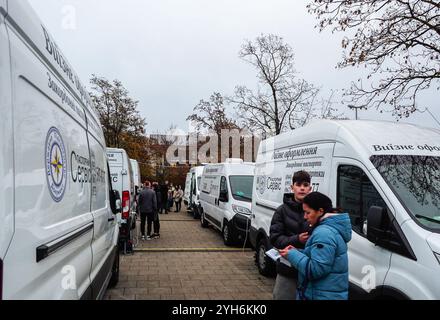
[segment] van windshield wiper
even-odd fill
[[[433,219],[433,218],[417,214],[416,217],[419,218],[424,219],[431,222],[440,224],[440,220]]]
[[[252,201],[252,198],[242,195],[238,194],[233,194],[233,196],[236,196],[247,200]]]

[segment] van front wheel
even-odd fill
[[[268,247],[267,242],[265,239],[261,239],[258,243],[256,250],[255,262],[256,262],[259,271],[261,275],[268,277],[272,277],[276,274],[274,261],[273,263],[271,259],[266,256],[266,252],[268,251]]]
[[[233,230],[230,223],[229,222],[225,220],[224,222],[223,229],[223,233],[222,231],[223,236],[224,244],[228,246],[229,246],[233,245],[234,241],[233,240],[233,233],[232,235]]]

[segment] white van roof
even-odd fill
[[[432,128],[426,128],[412,124],[381,121],[345,120],[318,120],[306,126],[263,141],[260,147],[259,153],[297,146],[315,143],[330,142],[338,142],[366,156],[385,154],[433,155],[440,156],[440,131]]]
[[[239,163],[226,163],[212,164],[205,166],[203,174],[208,175],[254,175],[255,163],[243,162]]]

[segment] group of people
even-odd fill
[[[163,213],[168,214],[173,207],[173,203],[175,203],[176,208],[175,212],[180,212],[184,193],[180,185],[175,188],[175,187],[167,181],[162,185],[156,182],[152,183],[150,181],[146,181],[142,190],[139,194],[137,201],[137,209],[141,219],[141,228],[142,240],[151,240],[160,238],[160,223],[159,214]],[[145,233],[145,228],[147,224],[147,233]]]
[[[184,192],[181,186],[179,185],[175,187],[167,181],[162,185],[158,187],[160,191],[160,195],[161,203],[159,207],[160,208],[159,213],[161,214],[163,213],[168,214],[172,209],[175,204],[175,212],[181,212],[181,205],[183,200]]]
[[[349,283],[348,276],[348,265],[347,244],[351,239],[352,233],[351,222],[348,214],[334,208],[331,199],[322,193],[312,191],[310,174],[305,171],[299,171],[294,174],[290,194],[285,194],[283,203],[275,212],[272,221],[270,231],[270,242],[278,250],[282,258],[277,260],[277,276],[272,297],[276,300],[347,300]]]

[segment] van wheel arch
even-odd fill
[[[395,288],[390,286],[382,286],[377,288],[370,293],[370,297],[375,300],[411,300],[407,295],[398,289]]]

